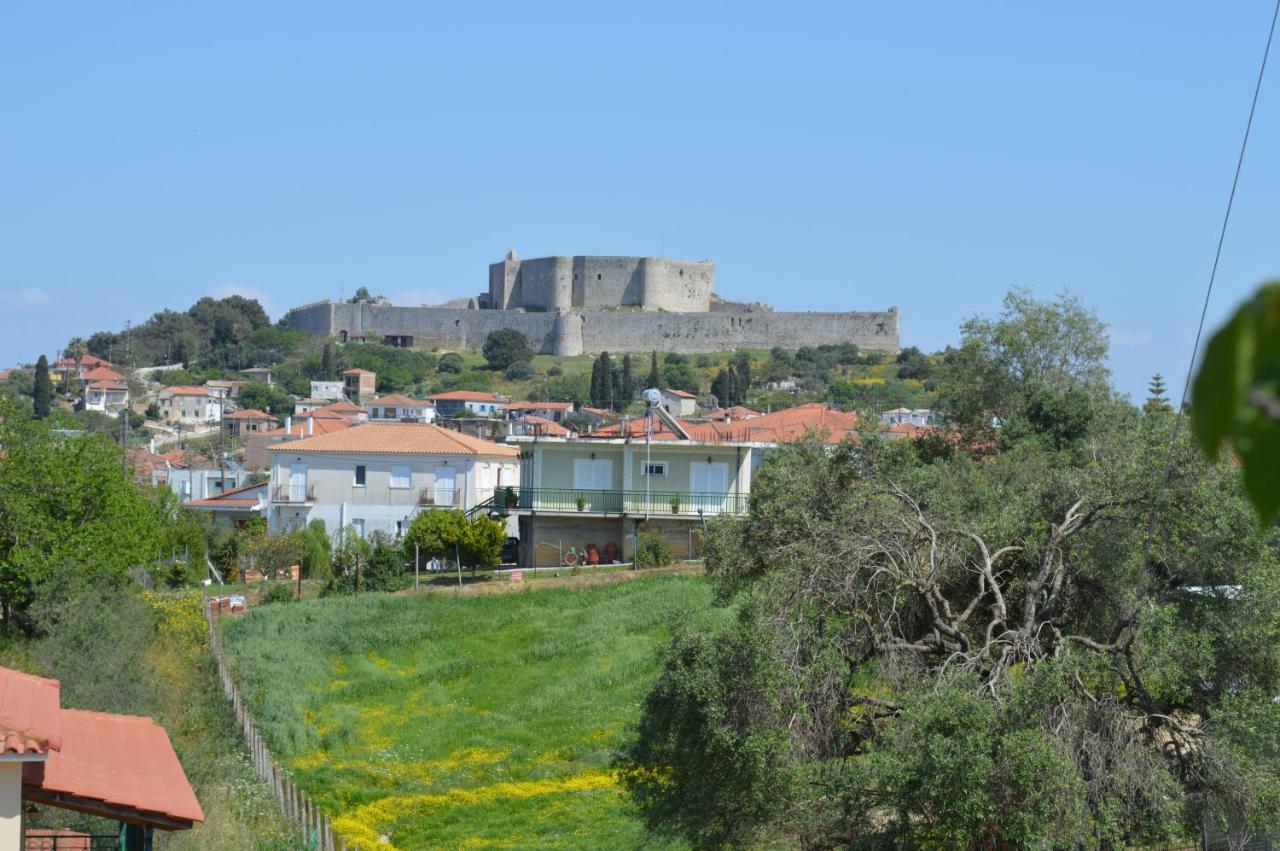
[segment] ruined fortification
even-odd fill
[[[511,327],[525,334],[545,353],[568,355],[659,350],[696,353],[779,346],[786,348],[850,342],[862,348],[897,352],[899,346],[898,309],[877,312],[776,312],[766,305],[728,302],[716,296],[714,263],[642,257],[546,257],[520,261],[512,251],[503,260],[490,266],[488,292],[439,307],[409,307],[378,303],[335,303],[323,301],[292,309],[287,316],[290,328],[351,340],[388,342],[397,345],[479,349],[491,331]]]

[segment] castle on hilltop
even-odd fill
[[[697,353],[780,346],[785,348],[848,343],[872,350],[899,351],[899,319],[896,307],[880,312],[775,312],[768,304],[728,302],[716,295],[714,263],[645,257],[563,256],[519,260],[512,251],[502,261],[490,265],[488,292],[436,306],[398,306],[382,301],[355,303],[322,301],[289,310],[288,327],[351,341],[371,340],[401,346],[434,346],[479,349],[491,331],[511,327],[523,333],[544,353],[570,355],[659,350]]]

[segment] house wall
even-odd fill
[[[618,547],[621,561],[630,562],[634,557],[636,534],[656,531],[662,535],[677,559],[700,558],[702,554],[701,538],[703,527],[697,518],[657,519],[641,522],[633,518],[563,517],[537,515],[520,517],[521,563],[523,567],[552,567],[561,565],[562,553],[571,547],[582,550],[594,544],[600,554],[601,564],[606,563],[604,553],[607,545],[611,543]]]
[[[612,464],[612,483],[615,490],[644,491],[646,479],[642,474],[646,457],[645,444],[615,445],[595,445],[590,440],[565,444],[542,443],[535,450],[533,486],[543,488],[574,488],[574,459],[589,458],[594,453],[597,460],[610,460]],[[653,462],[667,461],[667,476],[654,476],[650,484],[652,491],[689,492],[692,488],[691,463],[705,462],[709,456],[714,463],[725,463],[727,467],[727,493],[749,493],[751,448],[712,446],[686,446],[664,441],[652,445],[651,458]]]
[[[19,849],[23,847],[22,836],[22,772],[23,762],[16,759],[0,760],[0,849]]]
[[[419,495],[435,488],[438,468],[447,466],[455,470],[455,490],[459,492],[459,508],[468,509],[477,502],[477,487],[484,491],[482,498],[487,498],[496,486],[519,482],[517,459],[432,455],[370,455],[292,452],[284,448],[274,451],[269,492],[273,501],[269,524],[273,531],[307,524],[313,520],[322,520],[331,534],[358,519],[365,520],[365,534],[378,530],[395,535],[398,520],[404,530],[420,509]],[[279,489],[288,488],[291,467],[298,463],[307,465],[307,486],[315,495],[311,505],[298,506],[277,501]],[[410,466],[410,488],[390,488],[392,466]],[[362,487],[355,485],[355,468],[358,464],[366,466],[366,484]]]

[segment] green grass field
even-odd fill
[[[225,627],[225,641],[237,678],[274,753],[332,818],[336,830],[362,848],[653,848],[609,768],[616,748],[625,741],[657,668],[656,653],[665,638],[671,613],[706,607],[710,590],[699,576],[654,576],[582,590],[553,589],[475,597],[369,595],[261,607]]]

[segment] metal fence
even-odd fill
[[[498,488],[489,493],[479,494],[481,498],[493,497],[495,508],[525,511],[581,512],[587,514],[601,514],[696,517],[723,514],[746,514],[749,499],[746,494],[711,492],[623,490],[601,490],[566,488],[535,488],[510,486]]]

